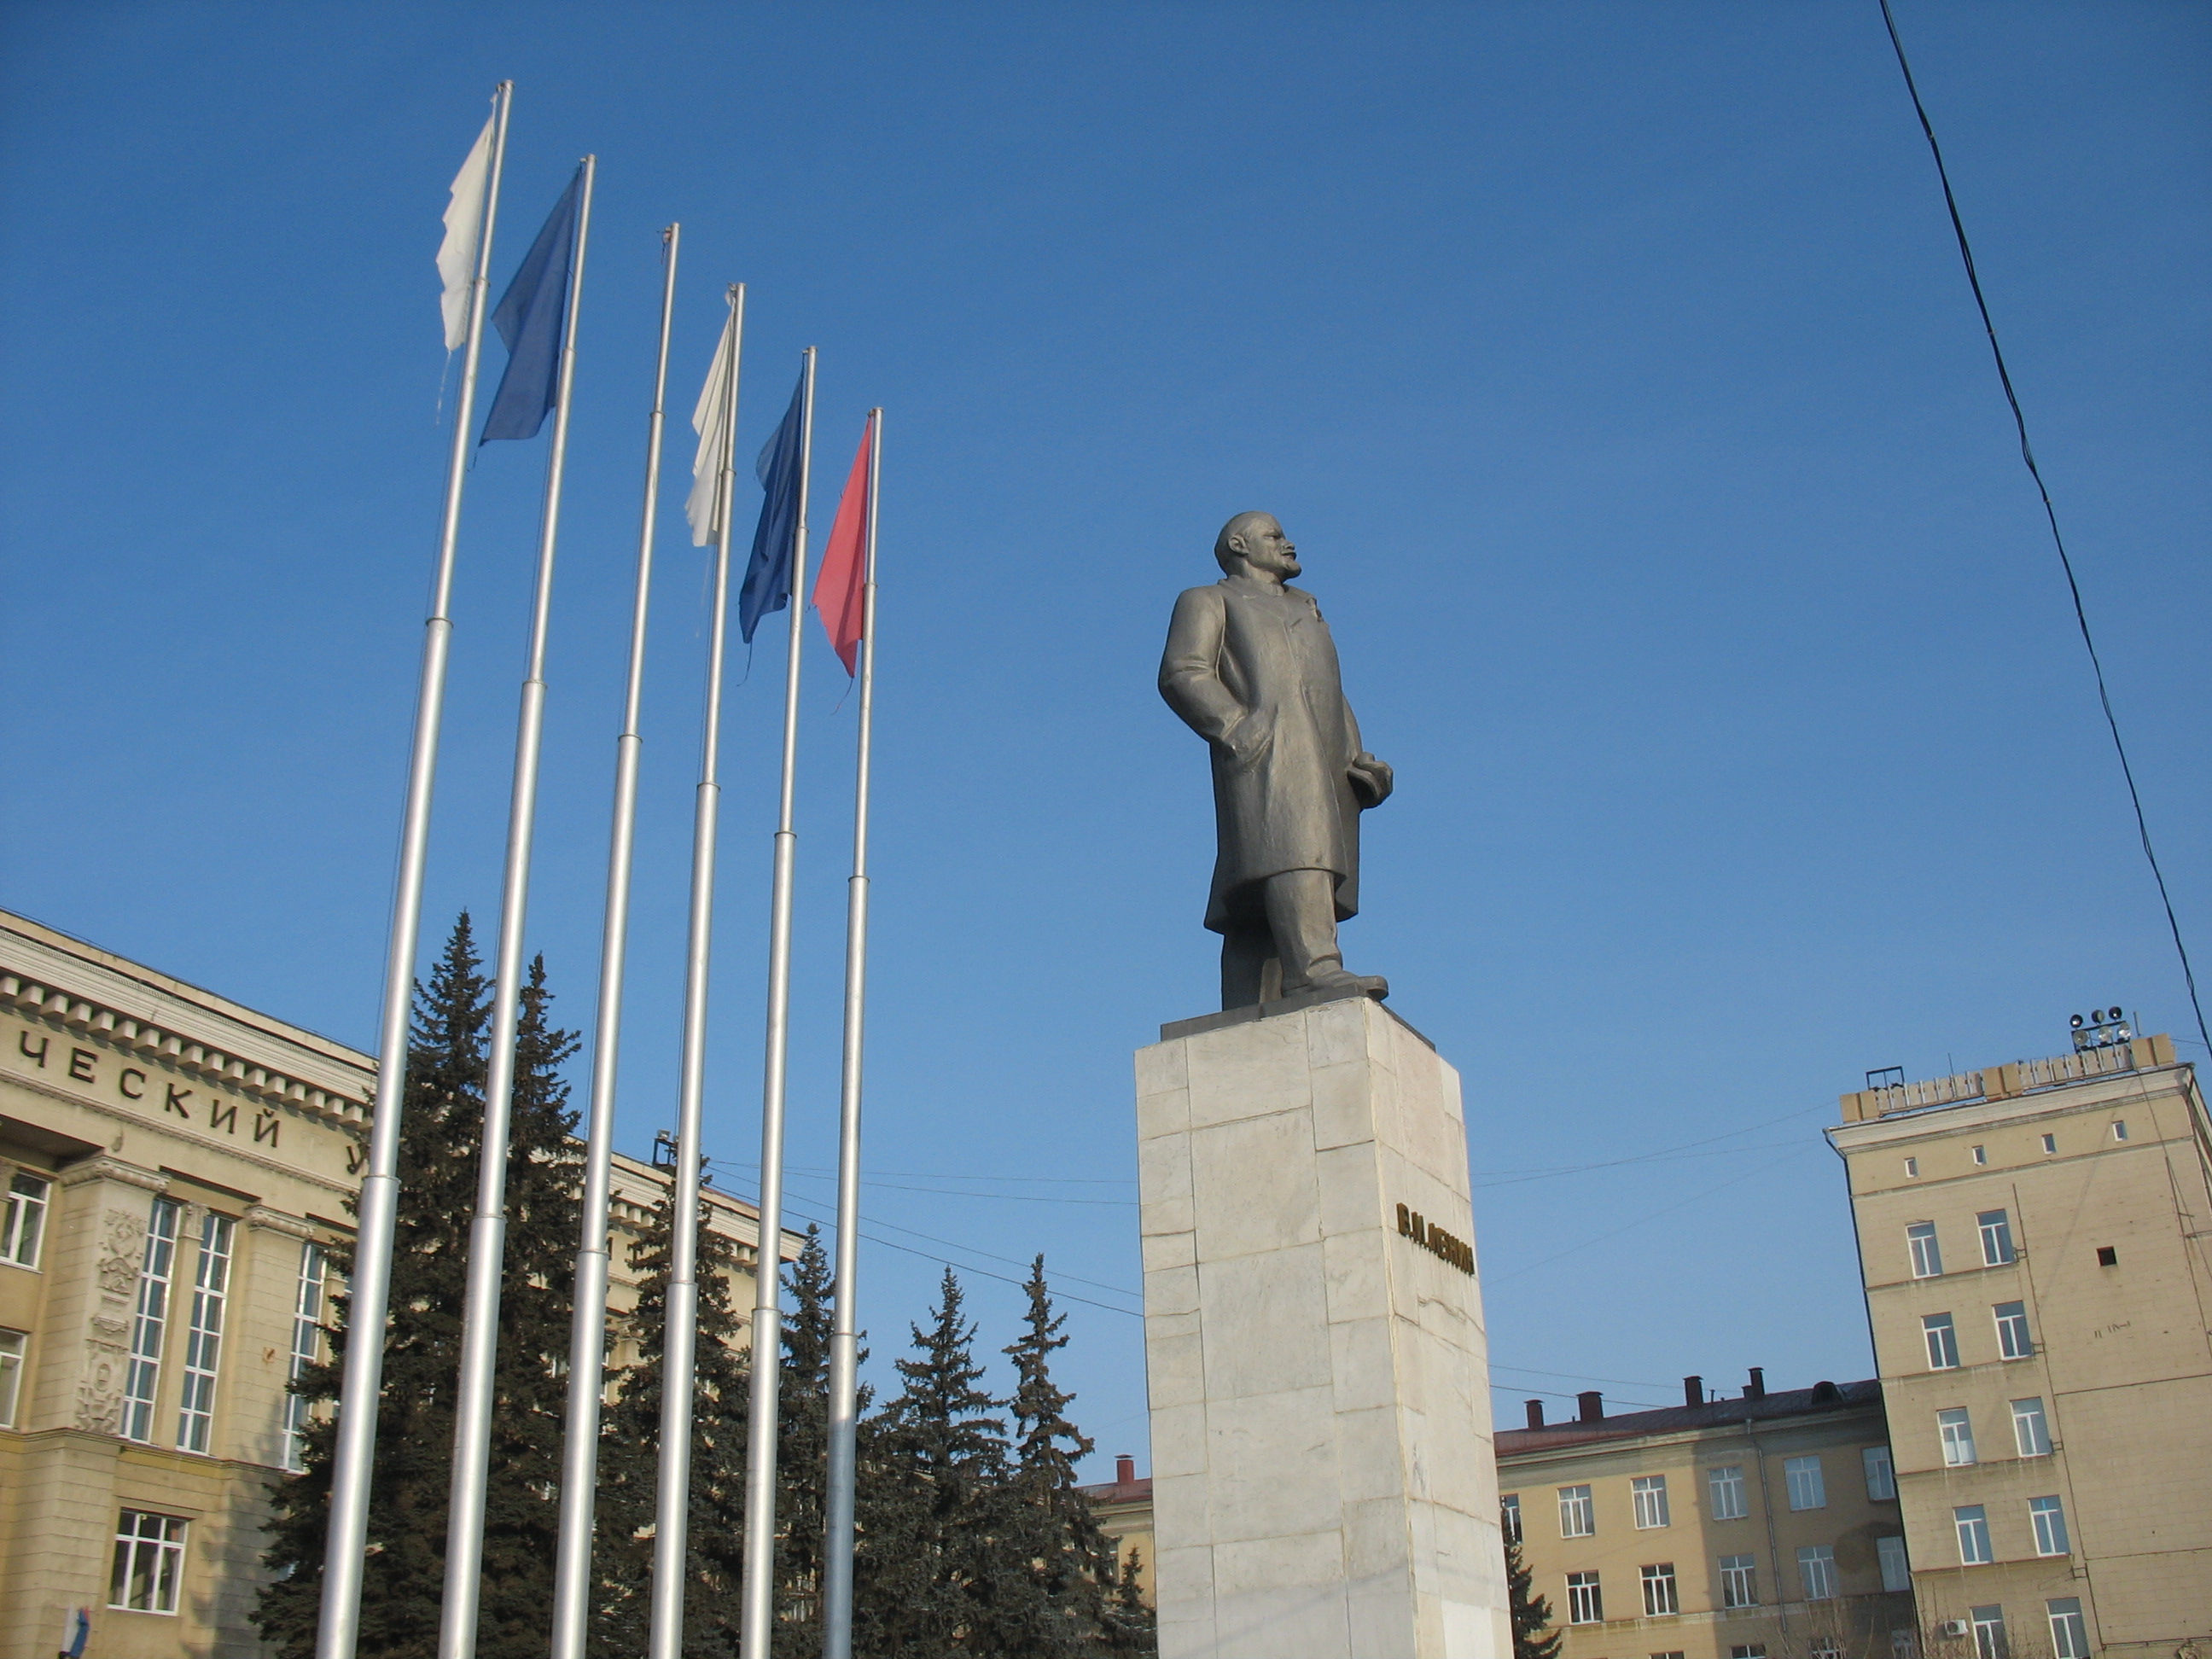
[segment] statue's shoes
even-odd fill
[[[1340,969],[1316,975],[1304,984],[1284,987],[1285,996],[1316,992],[1332,992],[1347,995],[1360,995],[1380,1000],[1387,999],[1390,990],[1386,978],[1377,975],[1359,975]]]

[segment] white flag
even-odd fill
[[[461,347],[467,337],[471,287],[475,273],[495,118],[487,122],[452,185],[450,203],[442,220],[447,229],[435,261],[443,285],[442,307],[447,349]]]
[[[690,422],[700,437],[693,468],[695,482],[685,507],[695,547],[717,544],[726,505],[720,494],[720,472],[731,447],[727,424],[729,380],[734,345],[732,336],[737,319],[733,310],[720,340],[712,366]]]

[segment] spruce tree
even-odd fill
[[[479,1163],[489,992],[464,912],[414,1005],[398,1177],[400,1184],[362,1607],[361,1649],[392,1659],[428,1659],[434,1652],[441,1600],[467,1245]],[[576,1211],[571,1114],[558,1067],[575,1051],[574,1036],[550,1026],[542,960],[532,963],[520,1011],[507,1195],[510,1220],[505,1255],[478,1651],[482,1659],[536,1659],[547,1645],[563,1389]],[[304,1473],[274,1483],[264,1561],[279,1576],[260,1595],[254,1619],[283,1659],[312,1655],[320,1593],[335,1427],[325,1413],[305,1436]],[[313,1402],[337,1400],[349,1333],[349,1297],[333,1295],[329,1363],[306,1370],[294,1390]],[[349,1276],[352,1252],[343,1243],[331,1248],[332,1269]]]
[[[791,1296],[784,1322],[778,1419],[776,1583],[776,1619],[770,1644],[775,1659],[817,1659],[822,1644],[821,1577],[826,1520],[827,1419],[830,1343],[833,1323],[831,1271],[817,1227],[809,1226],[799,1255],[787,1270]]]
[[[1509,1607],[1515,1659],[1557,1659],[1563,1638],[1560,1632],[1548,1630],[1552,1612],[1547,1598],[1534,1591],[1532,1575],[1526,1564],[1512,1514],[1507,1511],[1503,1516]]]
[[[702,1204],[698,1232],[697,1307],[684,1649],[687,1659],[733,1659],[738,1647],[750,1368],[744,1346],[744,1324],[732,1300],[732,1279],[742,1271],[733,1243],[711,1228]],[[656,1205],[631,1257],[644,1276],[629,1325],[639,1348],[639,1360],[624,1372],[614,1405],[604,1419],[595,1520],[597,1592],[591,1651],[607,1659],[631,1659],[645,1651],[650,1625],[649,1607],[674,1201],[667,1192]]]
[[[1094,1446],[1066,1416],[1074,1396],[1053,1382],[1050,1355],[1068,1345],[1064,1316],[1054,1313],[1041,1254],[1024,1286],[1028,1304],[1023,1336],[1003,1351],[1014,1361],[1018,1384],[1008,1403],[1014,1420],[1014,1462],[1008,1485],[1006,1557],[1026,1571],[1017,1597],[1006,1609],[995,1644],[1006,1653],[1052,1656],[1113,1650],[1108,1638],[1120,1636],[1115,1604],[1116,1551],[1100,1529],[1087,1498],[1077,1488],[1076,1465]]]
[[[992,1414],[1001,1403],[979,1386],[984,1374],[972,1355],[975,1326],[963,1316],[962,1287],[949,1267],[943,1276],[940,1301],[927,1329],[911,1326],[915,1358],[896,1362],[904,1386],[877,1422],[869,1473],[880,1485],[874,1502],[876,1534],[862,1553],[867,1623],[865,1651],[881,1659],[934,1659],[951,1653],[980,1651],[976,1640],[993,1628],[1021,1572],[1000,1547],[1008,1463],[1004,1421]]]

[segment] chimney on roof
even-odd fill
[[[1690,1375],[1683,1378],[1684,1398],[1686,1406],[1692,1407],[1702,1406],[1705,1402],[1702,1376]]]
[[[1525,1401],[1527,1425],[1529,1429],[1542,1429],[1545,1425],[1544,1404],[1540,1399],[1529,1399]]]
[[[1585,1424],[1601,1421],[1604,1417],[1601,1391],[1583,1391],[1577,1395],[1578,1419]]]
[[[1118,1455],[1115,1461],[1116,1473],[1115,1484],[1125,1486],[1133,1484],[1135,1480],[1133,1455]]]
[[[1751,1367],[1748,1373],[1749,1379],[1743,1393],[1743,1397],[1747,1400],[1763,1399],[1766,1394],[1763,1367]]]

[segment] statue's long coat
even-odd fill
[[[1176,602],[1159,674],[1161,694],[1180,716],[1210,743],[1217,818],[1218,856],[1204,926],[1218,933],[1261,920],[1259,884],[1271,876],[1298,869],[1325,869],[1335,876],[1335,909],[1340,921],[1357,914],[1359,805],[1348,771],[1362,748],[1357,724],[1342,690],[1339,664],[1330,632],[1311,594],[1285,585],[1279,589],[1225,579],[1217,585],[1185,591]],[[1244,747],[1248,723],[1260,751],[1239,762],[1224,740],[1232,731]]]

